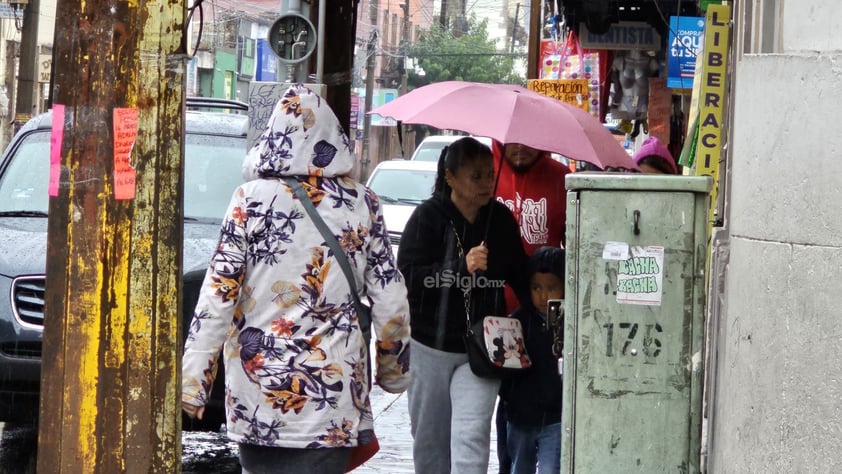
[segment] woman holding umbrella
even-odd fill
[[[440,157],[434,195],[416,208],[405,227],[398,256],[398,265],[406,280],[410,305],[411,329],[414,347],[411,357],[412,375],[408,394],[415,472],[428,474],[450,473],[487,473],[491,420],[500,380],[475,377],[469,366],[463,338],[466,331],[466,316],[473,322],[486,315],[506,315],[503,287],[506,282],[522,297],[528,294],[525,272],[526,256],[522,246],[518,226],[511,212],[502,204],[492,199],[495,181],[493,161],[490,148],[467,136],[444,149]]]

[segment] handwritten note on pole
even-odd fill
[[[61,151],[63,139],[64,122],[65,114],[65,106],[61,104],[54,104],[52,108],[51,140],[50,143],[50,171],[48,192],[49,196],[58,196],[59,184],[61,168]]]
[[[114,189],[115,199],[122,200],[135,199],[136,171],[131,162],[131,157],[138,133],[138,110],[134,108],[115,108],[113,122],[114,144]]]

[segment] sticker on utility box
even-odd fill
[[[619,261],[617,289],[617,302],[623,304],[631,304],[661,306],[664,262],[664,246],[629,246],[630,254],[626,260]]]
[[[602,258],[605,260],[617,261],[626,260],[630,257],[629,250],[629,244],[624,242],[617,242],[609,241],[604,244]]]

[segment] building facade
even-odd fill
[[[724,224],[714,235],[710,297],[712,361],[709,456],[710,473],[770,472],[785,473],[836,472],[842,469],[842,456],[837,448],[842,440],[842,417],[839,401],[842,396],[842,357],[838,348],[842,335],[842,319],[836,298],[842,291],[838,276],[842,267],[842,222],[834,216],[842,214],[842,204],[837,198],[842,166],[837,154],[842,140],[834,131],[836,106],[842,102],[839,65],[842,60],[842,4],[835,0],[815,0],[808,2],[746,0],[734,2],[734,29],[731,110],[727,156],[724,166]]]

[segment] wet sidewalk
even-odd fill
[[[406,393],[396,395],[383,392],[380,388],[375,386],[371,393],[372,408],[374,416],[375,431],[380,443],[380,450],[373,458],[352,472],[360,474],[402,474],[413,473],[412,443]],[[496,432],[493,428],[495,420],[492,420],[491,441],[491,450],[488,473],[495,474],[499,471],[496,452]]]
[[[375,428],[380,444],[380,450],[373,458],[353,471],[356,474],[406,474],[414,472],[412,453],[412,443],[406,393],[397,395],[386,393],[376,386],[371,391],[371,399]],[[224,434],[208,432],[182,432],[184,451],[183,460],[183,474],[239,474],[238,449],[236,444],[228,440]],[[499,471],[496,453],[496,432],[493,428],[495,422],[492,418],[491,447],[488,473],[495,474]]]

